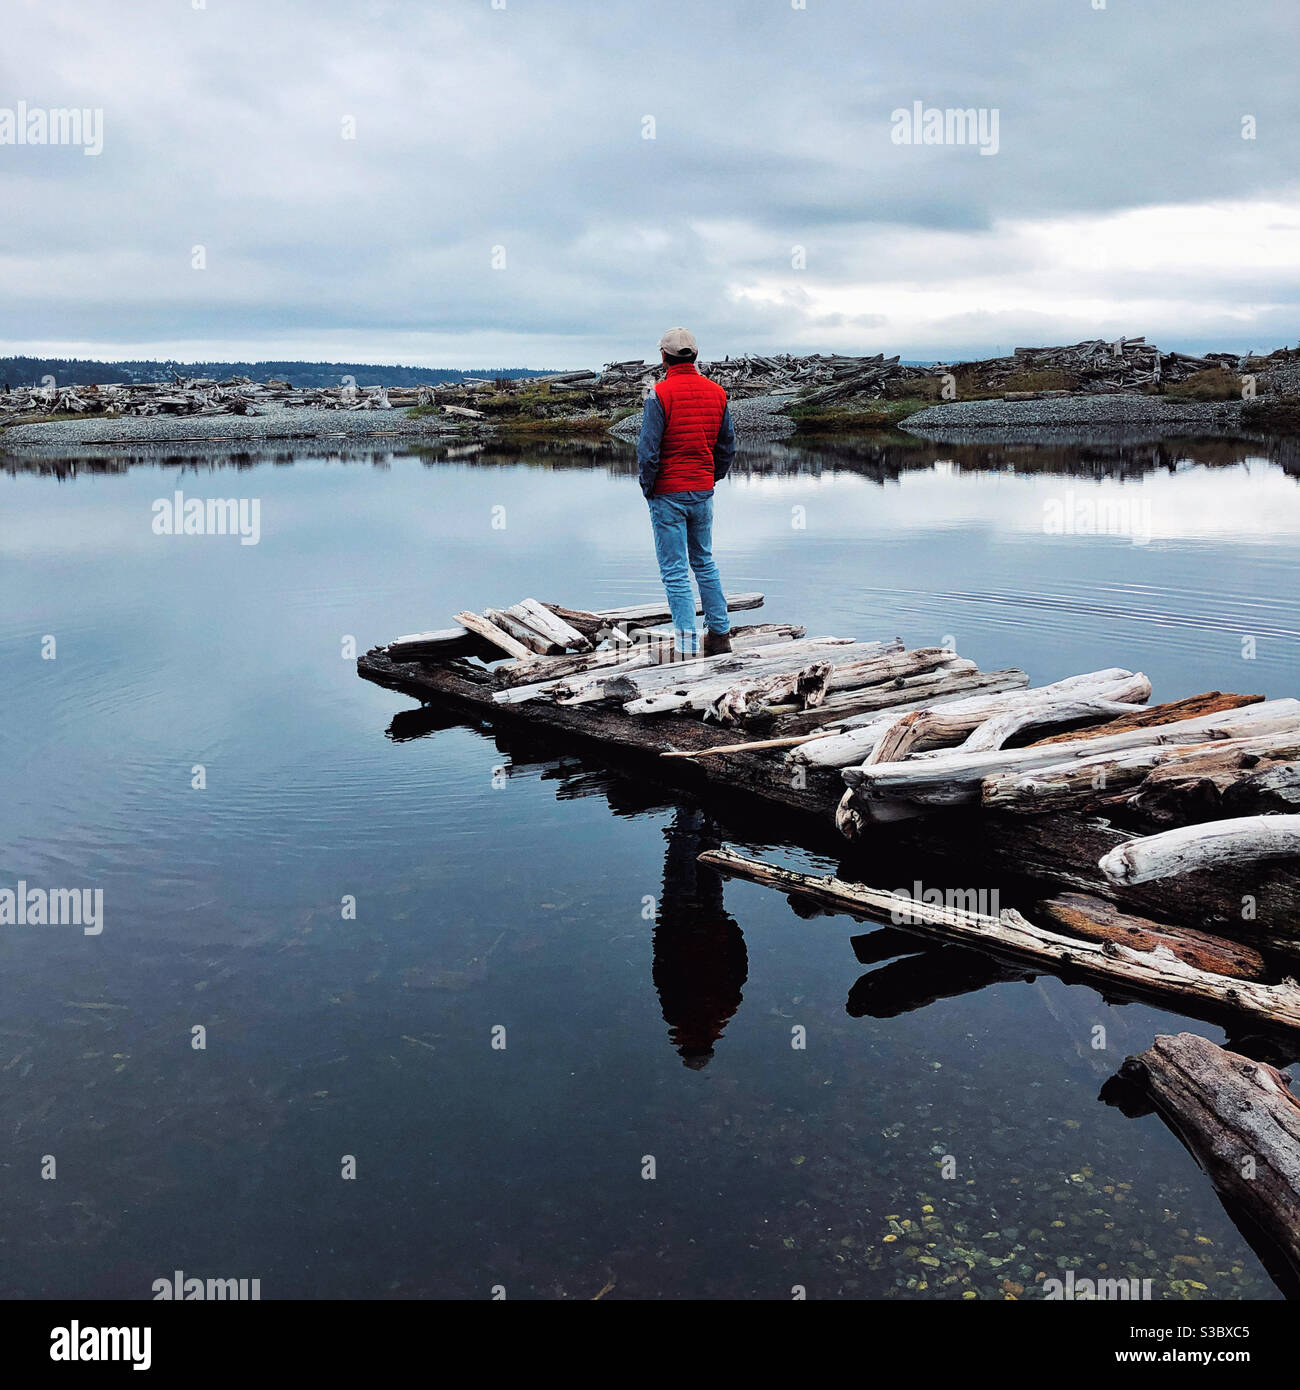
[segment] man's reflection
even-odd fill
[[[723,882],[717,872],[698,863],[698,854],[721,843],[711,820],[700,810],[679,807],[664,833],[667,841],[662,892],[653,937],[653,978],[670,1038],[688,1068],[701,1070],[713,1056],[713,1046],[740,1005],[747,976],[747,954],[741,929],[723,907]]]

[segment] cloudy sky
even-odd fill
[[[747,351],[883,351],[926,360],[988,355],[1022,345],[1144,334],[1167,348],[1245,350],[1300,343],[1300,113],[1294,100],[1300,9],[1294,0],[1257,0],[1244,11],[1201,0],[348,0],[7,0],[0,63],[0,351],[104,357],[295,358],[469,366],[586,366],[646,355],[669,324],[693,327],[705,358]],[[915,105],[997,112],[996,154],[969,144],[900,144],[893,113]],[[102,149],[16,143],[22,104],[31,112],[73,107],[102,112]]]

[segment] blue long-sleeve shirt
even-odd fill
[[[665,425],[665,415],[657,394],[653,389],[646,398],[638,447],[638,466],[640,487],[647,500],[652,496],[660,465],[660,452]],[[735,450],[735,437],[728,406],[724,412],[717,439],[713,447],[714,471],[715,482],[726,476],[734,460]]]

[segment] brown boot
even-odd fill
[[[729,653],[733,650],[729,634],[717,634],[706,627],[702,647],[702,653],[705,657],[720,654]]]

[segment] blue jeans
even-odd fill
[[[669,602],[678,651],[691,654],[698,650],[698,635],[695,622],[696,604],[689,575],[695,574],[707,628],[718,635],[729,633],[730,623],[720,578],[711,554],[713,491],[689,491],[653,495],[648,499],[660,574]]]

